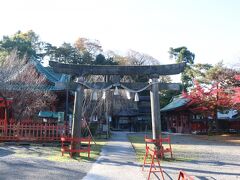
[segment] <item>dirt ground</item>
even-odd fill
[[[166,175],[166,179],[177,179],[177,172],[182,170],[188,173],[186,174],[193,175],[194,179],[209,180],[233,180],[240,179],[240,137],[233,135],[209,136],[189,135],[171,134],[171,136],[173,151],[176,161],[163,161],[162,165]]]
[[[202,135],[197,135],[194,137],[205,140],[209,140],[223,142],[235,143],[240,145],[240,135],[236,134],[225,134],[221,135],[216,135],[212,136]]]

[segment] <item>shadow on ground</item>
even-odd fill
[[[0,157],[8,156],[14,154],[15,152],[7,149],[5,148],[0,148]]]

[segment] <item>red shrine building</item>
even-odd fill
[[[193,110],[191,100],[180,96],[173,97],[169,104],[164,107],[160,110],[163,121],[163,126],[164,130],[176,133],[206,133],[208,130],[208,124],[211,119],[210,117],[205,117],[202,113],[195,110]],[[229,110],[226,114],[218,112],[217,114],[218,118],[217,120],[219,125],[219,130],[222,132],[240,132],[240,117],[238,112],[233,110]]]

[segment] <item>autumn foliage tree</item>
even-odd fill
[[[235,108],[235,110],[239,109],[238,96],[239,88],[235,86],[238,84],[237,76],[239,79],[239,71],[225,67],[221,61],[214,66],[208,68],[205,72],[203,77],[194,82],[194,86],[188,93],[184,93],[184,96],[191,99],[191,106],[193,111],[199,112],[205,116],[209,121],[209,133],[213,127],[213,121],[216,125],[216,129],[218,132],[218,123],[217,112],[225,112]]]
[[[205,116],[207,118],[209,118],[209,132],[211,132],[213,128],[213,124],[215,121],[217,130],[218,130],[217,112],[220,111],[229,110],[232,106],[232,96],[230,92],[226,89],[219,87],[219,84],[215,84],[206,86],[205,87],[201,86],[198,82],[195,82],[195,87],[188,93],[184,93],[183,96],[191,100],[190,104],[191,110],[195,112],[199,112]]]
[[[237,86],[233,88],[233,89],[235,93],[233,97],[233,104],[237,107],[235,108],[240,109],[240,74],[236,75],[235,74],[235,79],[239,82],[235,85]]]

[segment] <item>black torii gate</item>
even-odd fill
[[[55,72],[60,73],[68,74],[80,77],[79,79],[79,83],[70,85],[70,88],[75,90],[74,111],[72,130],[72,137],[81,137],[81,124],[80,126],[81,119],[82,106],[84,91],[84,86],[89,87],[98,85],[100,87],[105,87],[110,84],[102,82],[98,82],[91,85],[90,83],[84,82],[84,76],[89,75],[118,75],[122,76],[127,75],[148,75],[152,80],[150,87],[151,112],[152,122],[152,136],[154,140],[161,135],[161,118],[160,114],[159,93],[159,87],[162,89],[175,89],[175,90],[179,88],[179,84],[169,83],[159,83],[158,79],[160,75],[172,75],[181,73],[184,69],[185,63],[162,65],[137,66],[126,66],[110,65],[112,66],[106,65],[86,65],[64,64],[52,61],[48,62]],[[135,86],[141,87],[145,84],[139,83]],[[132,84],[128,84],[129,86]]]

